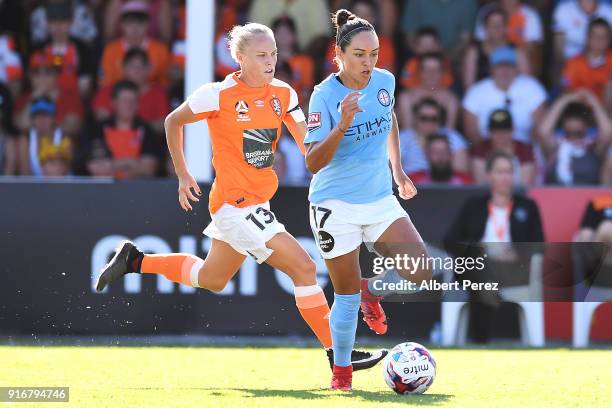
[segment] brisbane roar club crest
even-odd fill
[[[235,105],[235,109],[238,115],[237,117],[237,121],[250,121],[251,119],[248,114],[249,108],[248,104],[243,100],[239,100]]]
[[[390,105],[391,103],[391,98],[389,92],[385,89],[380,89],[377,96],[379,101],[382,105],[386,107]]]
[[[270,100],[270,104],[276,114],[276,115],[280,117],[282,112],[281,104],[279,99],[275,97],[274,97]]]

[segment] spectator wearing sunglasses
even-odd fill
[[[457,171],[468,171],[469,166],[468,162],[467,143],[457,131],[444,127],[444,109],[437,101],[431,98],[426,98],[419,101],[414,105],[413,110],[414,123],[412,128],[405,129],[400,131],[400,146],[402,159],[402,163],[404,170],[407,174],[422,171],[428,171],[430,167],[425,151],[428,136],[435,134],[443,135],[448,139],[452,154],[453,169]]]
[[[590,91],[582,90],[577,92],[565,94],[554,103],[539,127],[539,134],[542,150],[548,162],[546,181],[553,184],[572,185],[594,185],[599,183],[600,179],[601,163],[605,157],[609,143],[612,138],[612,129],[606,111],[596,97]],[[589,128],[593,122],[595,128]],[[560,130],[555,127],[560,124]]]
[[[444,123],[447,128],[455,128],[459,109],[459,101],[455,94],[448,89],[444,82],[445,68],[445,60],[441,53],[426,53],[418,57],[418,81],[414,87],[402,90],[398,98],[398,118],[400,127],[408,128],[412,126],[413,117],[412,112],[414,105],[419,101],[425,98],[431,98],[437,101],[437,103],[443,107],[446,113]]]

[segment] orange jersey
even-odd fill
[[[591,90],[603,103],[605,94],[605,90],[612,77],[612,51],[610,51],[600,65],[594,67],[590,65],[586,56],[581,54],[567,61],[564,69],[562,82],[567,90],[576,90],[581,88],[585,88]]]
[[[413,57],[406,62],[402,71],[400,82],[403,87],[407,89],[419,87],[420,83],[419,66],[419,61],[417,57]],[[450,64],[445,59],[444,63],[442,81],[441,85],[445,88],[448,88],[452,85],[454,80]]]
[[[188,106],[197,117],[208,121],[213,155],[212,162],[216,175],[209,198],[209,211],[214,214],[225,202],[238,208],[266,202],[274,195],[278,186],[278,179],[273,169],[274,155],[281,132],[282,123],[286,125],[300,148],[304,152],[303,139],[305,135],[298,130],[297,124],[306,120],[298,104],[297,94],[288,84],[276,79],[266,86],[258,88],[250,87],[240,80],[237,73],[232,73],[221,82],[206,84],[196,90],[187,100]]]
[[[111,85],[123,78],[123,59],[129,48],[127,44],[122,40],[118,39],[106,45],[103,53],[101,65],[101,85]],[[151,68],[149,76],[150,83],[165,87],[168,83],[168,73],[170,58],[169,52],[165,44],[160,41],[150,38],[145,41],[142,47],[148,56]]]

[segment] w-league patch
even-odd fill
[[[308,121],[307,125],[308,127],[308,131],[314,131],[320,128],[321,126],[321,113],[319,112],[310,112],[308,117]]]

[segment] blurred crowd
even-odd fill
[[[266,24],[274,30],[278,49],[277,77],[295,87],[305,112],[313,86],[338,68],[333,64],[334,44],[330,12],[344,7],[375,24],[381,44],[378,66],[394,73],[397,79],[396,105],[404,170],[417,183],[475,184],[487,182],[486,159],[499,150],[511,157],[514,185],[612,185],[612,56],[611,45],[612,3],[607,0],[229,0],[217,2],[214,53],[217,80],[238,69],[228,50],[226,34],[233,25],[251,21]],[[186,9],[185,0],[0,0],[0,175],[27,175],[50,177],[77,175],[123,179],[173,175],[165,143],[162,124],[166,114],[184,100]],[[310,178],[301,154],[291,137],[281,137],[274,163],[282,183],[305,184]]]

